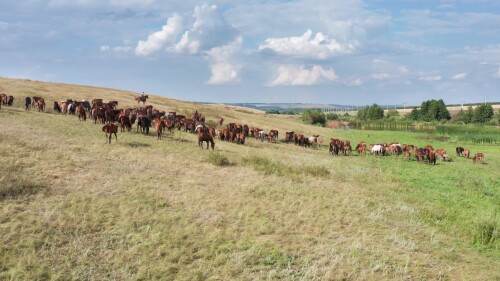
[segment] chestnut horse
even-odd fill
[[[108,123],[102,127],[102,131],[106,133],[106,138],[108,138],[108,143],[110,144],[111,142],[112,134],[114,134],[117,142],[117,136],[118,126],[113,124],[114,123]],[[109,133],[109,138],[108,136]]]
[[[211,134],[210,133],[200,132],[198,134],[198,142],[199,146],[203,149],[203,142],[205,141],[207,144],[207,149],[209,149],[209,142],[210,142],[212,150],[214,150],[215,143],[213,138]]]

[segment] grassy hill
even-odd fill
[[[269,144],[251,139],[244,145],[216,141],[215,152],[198,148],[195,136],[177,131],[159,142],[155,137],[134,133],[118,133],[118,141],[108,145],[99,125],[54,113],[23,112],[23,97],[38,95],[45,98],[49,108],[55,100],[100,98],[119,101],[119,107],[135,106],[135,93],[110,89],[0,78],[0,91],[15,96],[14,106],[0,108],[0,280],[278,280],[500,280],[499,206],[500,198],[500,146],[448,142],[428,134],[378,131],[334,130],[300,124],[297,117],[265,115],[261,112],[231,106],[194,104],[152,95],[147,102],[160,109],[188,113],[197,110],[213,121],[222,115],[226,121],[279,130],[281,134],[291,130],[309,135],[318,133],[326,140],[331,137],[371,143],[397,141],[423,146],[428,144],[448,150],[452,160],[432,166],[394,156],[360,156],[332,157],[326,148],[306,149],[283,143]],[[453,156],[454,148],[459,145],[485,154],[485,163],[473,165],[472,160]]]

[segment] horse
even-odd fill
[[[86,113],[85,109],[83,105],[80,105],[76,107],[76,114],[78,117],[80,121],[86,121]]]
[[[470,149],[464,149],[463,153],[463,157],[469,158],[470,156]]]
[[[119,117],[119,121],[121,129],[121,132],[124,132],[126,129],[129,133],[131,130],[131,123],[129,117],[125,115]]]
[[[155,118],[152,123],[155,128],[157,135],[157,139],[160,140],[162,139],[162,135],[164,123],[158,118]]]
[[[135,98],[135,99],[138,103],[139,104],[141,102],[143,102],[143,106],[148,98],[148,95],[143,95],[145,96],[140,96]]]
[[[213,137],[209,133],[199,132],[198,135],[198,142],[199,146],[203,149],[203,142],[205,141],[207,144],[207,149],[209,149],[209,142],[210,142],[212,150],[214,150],[215,143]]]
[[[37,102],[38,110],[40,112],[44,112],[45,106],[45,102],[43,98],[39,98]]]
[[[462,147],[456,147],[456,152],[457,156],[463,156],[464,148]]]
[[[371,153],[374,154],[379,155],[379,154],[383,156],[385,152],[385,150],[384,146],[379,144],[375,144],[371,149]]]
[[[147,135],[149,134],[149,127],[151,126],[151,122],[150,119],[144,116],[139,116],[138,119],[138,124],[137,129],[138,131],[140,127],[141,132],[142,132]]]
[[[14,97],[12,96],[8,96],[7,101],[7,106],[12,106],[14,101]]]
[[[108,138],[108,143],[110,144],[111,142],[112,134],[114,134],[117,142],[117,136],[118,126],[111,123],[108,123],[102,127],[102,131],[106,133],[106,138]],[[109,138],[108,136],[109,133]]]
[[[29,111],[31,106],[31,101],[32,103],[31,96],[30,98],[29,96],[25,98],[25,111]]]
[[[476,153],[473,158],[473,163],[477,163],[475,162],[478,161],[483,162],[484,158],[484,157],[483,153]]]

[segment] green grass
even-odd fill
[[[80,121],[74,116],[22,111],[20,101],[27,89],[47,95],[47,99],[93,95],[116,99],[125,105],[132,96],[127,93],[75,86],[5,79],[0,81],[2,88],[16,97],[15,108],[0,108],[0,223],[0,280],[65,280],[69,279],[122,280],[436,280],[495,280],[499,278],[500,254],[498,234],[500,192],[499,145],[467,143],[462,146],[485,154],[485,164],[472,164],[472,160],[454,156],[454,148],[459,145],[428,134],[384,131],[334,130],[303,125],[295,118],[242,111],[215,105],[196,105],[155,97],[150,100],[160,109],[176,108],[188,112],[198,107],[212,121],[220,114],[229,122],[246,123],[251,126],[320,135],[326,142],[331,137],[373,143],[397,141],[422,147],[429,144],[447,150],[452,159],[434,166],[393,156],[330,156],[327,148],[307,149],[284,143],[270,144],[250,139],[243,145],[216,141],[215,152],[199,148],[195,136],[177,131],[161,140],[135,133],[118,133],[118,142],[107,145],[100,125]]]
[[[500,143],[500,129],[492,127],[477,125],[439,125],[436,129],[437,134],[445,135],[450,137],[450,141],[457,142],[482,143],[489,143],[496,144]]]

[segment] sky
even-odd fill
[[[295,0],[254,0],[174,1],[142,0],[0,0],[0,76],[114,88],[159,95],[187,101],[225,103],[315,103],[361,105],[372,104],[417,105],[427,99],[442,99],[447,103],[500,101],[500,1],[496,0]]]

